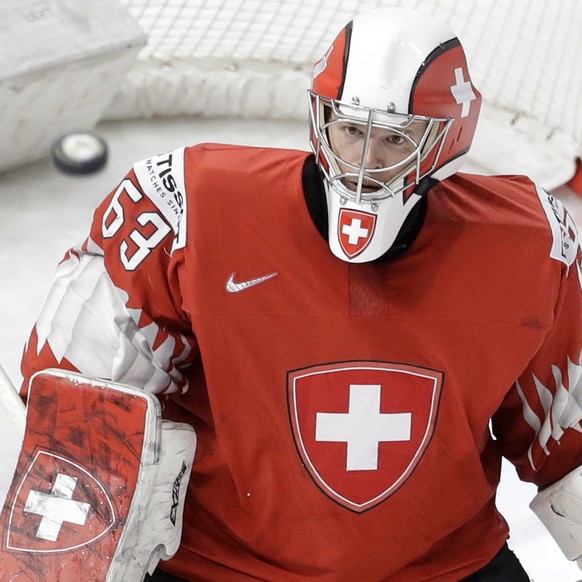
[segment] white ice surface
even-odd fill
[[[24,343],[37,316],[57,262],[69,247],[85,238],[94,208],[131,166],[133,162],[153,154],[185,145],[208,141],[287,147],[306,148],[307,130],[303,124],[231,120],[214,121],[210,120],[178,119],[101,124],[97,129],[108,141],[110,148],[110,161],[103,171],[88,177],[70,177],[57,172],[47,160],[0,175],[0,362],[17,386],[20,382],[19,362]],[[582,579],[582,574],[574,564],[567,562],[528,507],[529,502],[535,493],[534,486],[518,482],[512,467],[505,466],[499,497],[499,505],[510,524],[512,532],[510,543],[535,582],[574,582]],[[10,483],[19,448],[19,441],[8,419],[0,409],[0,504]],[[574,215],[578,223],[582,226],[582,200],[563,189],[560,194]]]

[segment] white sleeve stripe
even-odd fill
[[[522,402],[524,419],[536,434],[535,439],[543,451],[548,457],[551,453],[549,446],[551,440],[559,442],[567,428],[582,432],[582,365],[574,363],[568,358],[566,380],[561,369],[556,365],[551,366],[555,389],[554,393],[536,377],[532,377],[539,401],[543,408],[544,418],[539,418],[529,403],[525,394],[518,381],[515,385]],[[535,443],[532,443],[528,452],[530,463],[534,469],[532,450]],[[567,380],[569,388],[565,386]]]

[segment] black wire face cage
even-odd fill
[[[312,129],[311,146],[318,162],[330,186],[344,198],[354,200],[358,203],[367,202],[372,204],[377,201],[393,197],[400,192],[414,188],[422,179],[434,172],[440,158],[447,133],[453,120],[394,113],[390,107],[386,110],[373,109],[355,104],[346,104],[320,96],[310,91],[311,104],[310,111]],[[365,157],[369,147],[372,130],[377,128],[387,130],[392,134],[402,137],[412,147],[413,151],[397,162],[389,166],[371,169],[365,167]],[[361,161],[358,165],[342,159],[333,149],[330,142],[328,129],[334,125],[347,123],[362,128],[363,140]],[[408,131],[413,124],[424,123],[425,128],[420,137],[415,140]],[[388,172],[395,173],[388,182],[381,181],[377,175]],[[357,185],[355,191],[345,185],[345,179],[357,180]],[[362,192],[365,183],[366,189],[377,187],[374,191]]]

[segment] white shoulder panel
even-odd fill
[[[539,186],[536,186],[537,192],[548,221],[553,237],[552,246],[550,252],[550,257],[554,259],[562,262],[569,267],[574,263],[578,252],[579,240],[576,226],[573,220],[566,210],[561,202],[552,194]]]
[[[156,206],[172,228],[176,235],[173,248],[183,248],[186,243],[186,220],[182,225],[182,218],[186,213],[187,204],[184,171],[184,156],[185,148],[183,147],[169,152],[151,157],[136,163],[133,168],[142,190]]]

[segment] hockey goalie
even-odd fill
[[[494,503],[504,457],[514,464],[521,479],[539,486],[533,506],[570,561],[582,557],[582,334],[581,251],[575,224],[561,203],[525,176],[476,176],[458,171],[475,135],[481,102],[458,37],[436,17],[400,8],[385,8],[350,21],[315,65],[308,98],[310,151],[207,144],[184,147],[137,162],[97,208],[87,239],[65,255],[29,340],[22,365],[28,416],[25,444],[3,519],[1,580],[137,580],[318,582],[524,582],[528,569],[508,547],[509,527]],[[172,519],[183,512],[181,540]]]

